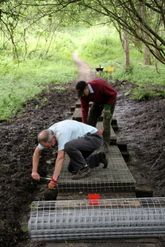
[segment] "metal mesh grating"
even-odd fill
[[[82,191],[86,191],[88,192],[93,191],[97,192],[113,190],[114,191],[135,191],[136,182],[133,177],[119,149],[116,145],[110,145],[109,149],[110,151],[108,155],[107,154],[108,160],[108,166],[105,170],[100,167],[91,169],[91,176],[84,179],[76,180],[76,181],[71,179],[71,174],[69,173],[67,168],[69,163],[69,157],[66,155],[65,161],[60,175],[60,180],[58,184],[59,192]],[[111,126],[111,142],[116,144],[116,136]],[[103,130],[103,123],[98,121],[97,126],[99,130]]]
[[[93,169],[91,169],[91,176],[84,179],[76,180],[76,181],[71,179],[71,174],[68,172],[67,167],[69,162],[69,158],[66,154],[66,157],[60,177],[60,180],[58,184],[59,186],[59,191],[61,192],[74,191],[94,191],[98,192],[107,190],[134,191],[136,182],[135,181],[121,154],[120,151],[116,145],[111,145],[110,148],[110,154],[108,154],[108,166],[106,169],[102,169],[102,167],[98,167]]]
[[[30,235],[33,240],[64,240],[95,239],[116,238],[139,237],[152,237],[165,236],[165,198],[126,198],[122,199],[101,199],[98,205],[90,205],[88,200],[53,201],[34,201],[31,205],[31,213],[28,225],[28,230]]]

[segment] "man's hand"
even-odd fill
[[[112,113],[111,115],[111,105],[109,105],[105,104],[104,107],[104,112],[103,110],[105,117],[106,119],[107,117],[107,119],[111,117]]]
[[[56,180],[53,178],[51,178],[51,180],[49,184],[48,185],[48,189],[52,190],[56,190],[57,188],[57,184],[58,180]]]
[[[31,177],[32,175],[32,178],[36,180],[40,180],[40,174],[39,176],[38,172],[32,172]]]

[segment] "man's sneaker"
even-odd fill
[[[76,180],[90,176],[90,169],[87,165],[84,167],[76,173],[77,174],[72,175],[72,179],[75,180]]]
[[[99,163],[105,164],[104,165],[103,167],[104,169],[107,168],[108,164],[108,160],[107,160],[105,152],[101,151],[97,154],[99,159]]]

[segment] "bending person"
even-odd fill
[[[113,88],[106,82],[101,79],[94,79],[94,80],[87,82],[83,81],[79,81],[76,85],[76,90],[78,93],[78,97],[80,98],[81,104],[82,118],[82,122],[95,127],[103,111],[103,148],[105,152],[108,152],[108,148],[110,144],[111,128],[111,123],[116,101],[117,93],[115,89]],[[89,109],[89,102],[93,102],[92,106],[90,108],[90,112]]]
[[[79,179],[89,177],[91,168],[98,167],[101,162],[104,165],[103,168],[107,168],[108,163],[105,152],[92,153],[96,150],[102,145],[102,135],[98,132],[97,128],[88,125],[74,120],[65,120],[54,124],[48,129],[41,131],[38,136],[38,141],[39,143],[35,150],[33,154],[32,169],[32,173],[31,175],[33,179],[40,180],[40,176],[38,172],[39,159],[41,154],[42,150],[46,148],[51,148],[57,145],[58,149],[57,157],[55,163],[55,167],[53,175],[48,187],[53,189],[58,181],[62,167],[65,157],[65,153],[67,153],[70,159],[70,163],[68,165],[68,170],[72,175],[72,179]]]

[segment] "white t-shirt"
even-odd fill
[[[75,120],[64,120],[54,124],[50,127],[48,128],[50,129],[55,133],[57,142],[58,144],[58,151],[63,150],[66,143],[70,141],[84,136],[88,133],[92,133],[90,134],[97,133],[98,129],[94,127]],[[44,148],[41,144],[37,144],[40,149],[44,149]]]

